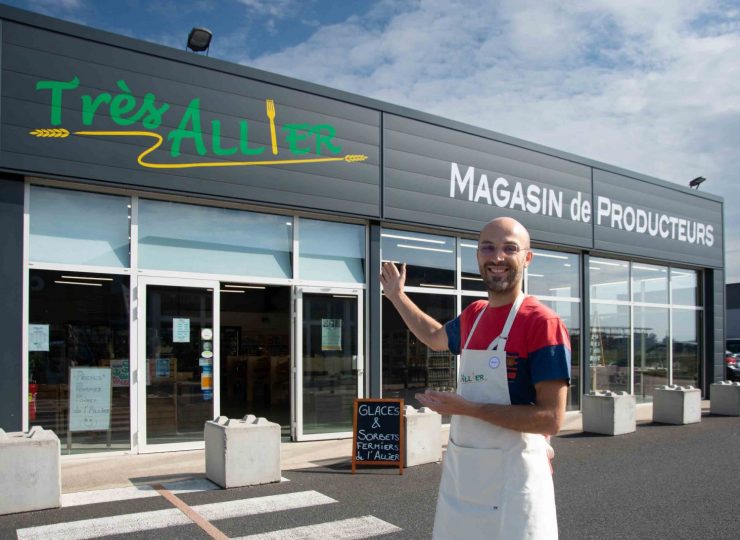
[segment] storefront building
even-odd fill
[[[471,126],[354,95],[0,6],[2,59],[0,118],[0,219],[3,241],[0,406],[0,426],[8,432],[39,424],[59,434],[65,455],[92,452],[149,452],[203,447],[203,422],[218,415],[240,417],[250,412],[282,424],[284,439],[309,440],[350,436],[353,398],[402,396],[409,405],[423,388],[456,389],[457,357],[429,350],[412,336],[380,291],[378,273],[384,259],[408,264],[407,292],[426,312],[445,322],[474,300],[486,297],[475,259],[477,231],[491,218],[506,215],[520,220],[530,230],[535,256],[525,278],[525,289],[556,310],[569,327],[573,348],[568,409],[577,413],[584,392],[607,389],[634,393],[639,403],[650,403],[654,388],[664,384],[690,384],[703,389],[722,377],[724,301],[723,201],[718,197]]]

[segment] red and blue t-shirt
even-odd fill
[[[511,328],[506,344],[506,357],[508,384],[511,404],[532,404],[536,402],[535,384],[549,380],[570,380],[571,352],[570,339],[565,325],[556,313],[532,296],[526,296]],[[445,324],[449,349],[455,354],[460,354],[475,320],[481,311],[485,310],[467,347],[474,350],[486,350],[494,339],[500,335],[511,308],[511,304],[498,307],[490,307],[487,300],[480,300],[471,304],[455,319]]]

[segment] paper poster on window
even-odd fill
[[[170,378],[170,359],[166,358],[158,358],[156,361],[156,378]]]
[[[69,428],[70,432],[106,430],[110,428],[111,398],[111,368],[95,368],[88,367],[84,368],[70,368],[69,398]]]
[[[130,375],[129,368],[129,359],[111,359],[110,362],[112,385],[114,387],[128,387]]]
[[[186,343],[190,342],[190,320],[186,318],[173,318],[173,343]]]
[[[342,319],[322,319],[322,331],[321,335],[322,351],[342,351]]]
[[[49,351],[49,324],[31,324],[29,327],[29,351]]]

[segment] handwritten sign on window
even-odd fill
[[[111,369],[100,367],[81,367],[70,369],[69,416],[69,432],[108,430],[110,427],[111,405]]]

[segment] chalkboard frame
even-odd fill
[[[352,474],[355,474],[356,466],[358,463],[362,465],[398,465],[399,469],[399,475],[403,475],[403,471],[405,459],[405,415],[404,400],[400,398],[355,398],[353,409],[353,434],[352,457]],[[399,448],[399,461],[391,460],[375,461],[357,460],[358,409],[360,405],[371,403],[387,403],[398,404],[399,409],[398,422]]]

